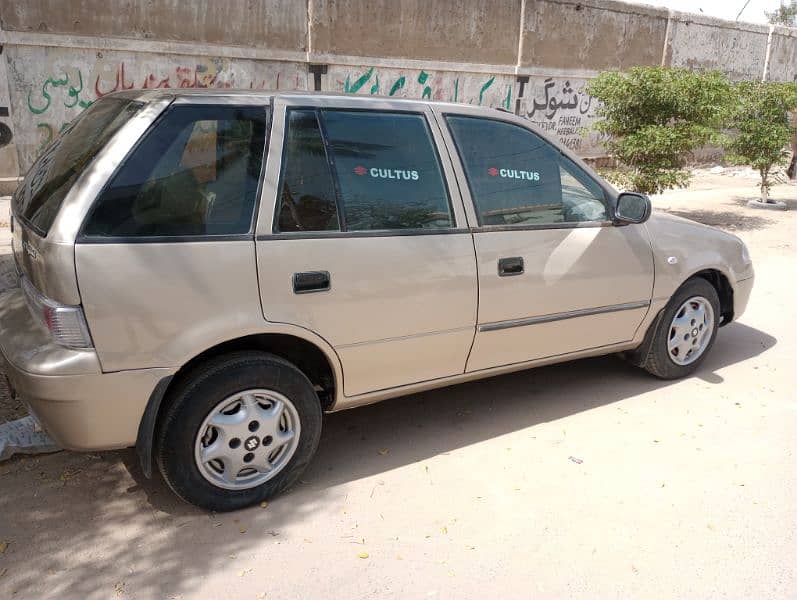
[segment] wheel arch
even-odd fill
[[[156,427],[169,404],[170,394],[190,373],[196,366],[210,359],[232,352],[244,350],[258,350],[276,355],[290,362],[306,375],[316,390],[323,411],[334,407],[343,389],[343,376],[339,359],[333,349],[323,340],[300,328],[286,327],[279,330],[251,334],[223,341],[206,349],[189,360],[173,374],[160,380],[151,394],[139,425],[136,448],[143,473],[147,478],[151,477],[153,444]]]
[[[715,268],[707,268],[699,271],[693,274],[684,281],[682,285],[691,280],[697,278],[701,278],[707,281],[714,287],[717,292],[720,303],[720,319],[719,326],[721,327],[731,322],[734,316],[734,307],[733,288],[727,275],[720,270]]]
[[[734,312],[733,295],[733,288],[727,275],[721,270],[717,268],[704,268],[694,272],[684,279],[672,292],[665,303],[650,320],[640,343],[637,347],[622,354],[635,366],[641,366],[644,358],[647,354],[653,339],[653,335],[661,317],[671,299],[685,284],[694,279],[704,279],[714,287],[717,292],[720,303],[720,321],[719,326],[723,326],[732,321]]]

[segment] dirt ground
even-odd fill
[[[797,372],[797,185],[779,185],[772,195],[791,204],[786,213],[748,209],[744,202],[757,194],[754,179],[702,173],[689,190],[670,192],[653,200],[656,207],[731,230],[747,242],[757,270],[757,283],[746,315],[720,331],[715,348],[695,377],[675,382],[658,381],[612,357],[578,361],[411,396],[328,416],[317,458],[296,488],[268,505],[225,515],[207,514],[176,501],[160,479],[144,480],[130,451],[83,455],[65,452],[47,456],[15,459],[0,465],[0,598],[467,598],[489,596],[501,598],[794,598],[797,593]],[[18,408],[5,406],[2,416],[18,415]]]

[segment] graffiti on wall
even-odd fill
[[[130,76],[130,69],[123,60],[116,67],[113,74],[110,78],[101,71],[94,78],[93,89],[84,89],[84,72],[78,67],[69,68],[56,75],[49,75],[41,85],[30,89],[27,96],[27,108],[33,115],[46,115],[52,107],[79,110],[89,107],[93,101],[114,92],[135,89],[178,88],[235,88],[235,72],[226,73],[210,69],[205,63],[193,66],[179,65],[170,72],[148,72],[135,79]],[[40,133],[39,151],[49,144],[69,123],[70,119],[58,124],[45,121],[38,122],[36,126]],[[285,86],[285,81],[280,82],[282,72],[277,72],[272,78],[249,79],[248,89],[279,89],[281,84]],[[289,83],[289,89],[302,89],[298,71]],[[74,118],[75,114],[68,112],[68,117]]]
[[[68,125],[68,121],[64,122],[53,122],[48,119],[49,114],[65,112],[77,114],[91,104],[90,95],[84,88],[84,79],[82,71],[78,68],[64,69],[57,75],[49,75],[38,85],[29,89],[26,97],[27,111],[38,118],[35,124],[39,139],[38,150],[42,149],[47,145]]]
[[[490,74],[475,74],[448,72],[430,72],[423,70],[382,69],[375,67],[352,68],[331,65],[327,79],[327,90],[347,93],[436,100],[505,108],[512,111],[516,84],[514,77]]]
[[[9,87],[12,110],[15,115],[16,143],[23,172],[31,165],[38,154],[83,110],[96,100],[112,92],[132,89],[177,88],[216,88],[302,90],[309,88],[307,66],[300,63],[160,55],[61,49],[51,57],[47,49],[10,47],[8,55]],[[351,94],[427,99],[502,108],[514,112],[519,85],[514,75],[385,68],[371,66],[355,67],[331,65],[321,82],[323,89]],[[531,77],[519,102],[520,112],[540,128],[583,156],[598,155],[602,152],[600,136],[588,130],[595,119],[596,102],[585,92],[586,80]]]
[[[601,147],[599,134],[589,129],[596,119],[597,102],[585,91],[586,80],[581,80],[546,78],[531,78],[521,103],[521,114],[529,119],[543,131],[556,138],[563,144],[580,155],[588,156]]]
[[[56,57],[50,57],[47,49],[31,49],[9,48],[8,68],[12,110],[20,122],[16,125],[18,150],[23,171],[29,167],[43,148],[50,144],[78,114],[96,100],[115,91],[160,88],[236,88],[241,89],[298,90],[307,89],[307,71],[305,65],[294,63],[164,55],[136,54],[117,52],[98,53],[84,50],[59,51]]]
[[[303,78],[297,70],[287,82],[281,71],[277,71],[267,78],[246,77],[248,84],[244,82],[236,83],[236,71],[222,68],[212,68],[206,63],[191,66],[177,65],[170,73],[167,69],[158,73],[149,72],[142,75],[140,80],[128,79],[125,70],[125,62],[121,62],[110,81],[101,74],[97,75],[94,84],[94,94],[97,99],[113,92],[132,89],[183,88],[228,88],[263,90],[273,90],[288,89],[293,90],[304,89]]]

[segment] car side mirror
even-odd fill
[[[650,216],[652,208],[650,200],[646,195],[632,192],[625,192],[618,195],[615,211],[615,222],[618,224],[637,224],[645,222]]]

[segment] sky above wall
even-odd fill
[[[731,20],[735,20],[737,16],[744,6],[746,0],[625,0],[635,4],[645,4],[664,7],[680,11],[695,13]],[[774,11],[780,4],[780,0],[751,0],[739,18],[740,21],[756,23],[768,23],[765,11]]]

